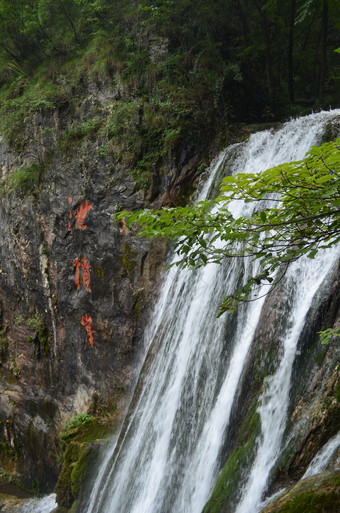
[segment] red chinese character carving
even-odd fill
[[[81,321],[81,324],[85,327],[86,333],[85,344],[84,348],[86,351],[87,345],[87,340],[89,340],[90,346],[92,348],[94,344],[93,335],[97,331],[92,330],[91,323],[92,325],[92,318],[86,314],[85,313],[85,317],[83,314]]]
[[[84,224],[84,221],[86,216],[88,212],[92,207],[92,205],[88,204],[87,200],[85,200],[85,203],[84,208],[81,203],[80,201],[79,204],[79,209],[76,210],[76,214],[77,222],[79,228],[83,229],[87,228],[87,225]]]
[[[85,288],[88,292],[92,292],[90,286],[90,271],[91,267],[88,261],[85,257],[83,257],[81,262],[77,257],[76,259],[74,263],[74,264],[76,268],[76,275],[75,282],[78,290],[79,288],[79,271],[80,265],[83,272],[82,276],[82,280],[85,286]]]
[[[89,292],[91,292],[90,283],[90,271],[91,265],[90,267],[89,263],[85,257],[83,257],[82,261],[83,281],[84,285],[85,283],[85,289]]]

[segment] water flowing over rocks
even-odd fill
[[[150,348],[130,410],[118,440],[112,442],[96,467],[98,476],[90,480],[76,508],[76,512],[99,513],[113,513],[123,511],[131,513],[171,513],[175,511],[214,513],[257,513],[264,505],[264,499],[301,478],[318,450],[339,430],[338,362],[339,348],[336,339],[326,346],[320,346],[318,331],[339,324],[338,247],[320,255],[314,262],[305,258],[291,266],[272,294],[247,305],[241,305],[235,313],[216,320],[211,316],[222,294],[234,289],[236,281],[256,269],[254,262],[240,262],[220,267],[209,266],[196,272],[173,273],[167,276],[147,334]],[[250,172],[303,156],[310,145],[321,141],[325,134],[318,123],[327,123],[334,115],[325,113],[287,124],[280,131],[257,134],[239,149],[237,156],[227,150],[216,160],[200,198],[213,186],[214,175],[226,166]]]
[[[55,494],[51,494],[50,496],[45,496],[41,498],[20,499],[15,497],[11,495],[0,495],[0,508],[3,513],[53,513],[56,509]]]
[[[57,491],[60,513],[72,508],[85,513],[132,512],[235,513],[263,438],[260,405],[286,353],[283,333],[291,328],[294,295],[303,282],[285,281],[266,299],[229,317],[229,324],[213,318],[219,301],[235,272],[247,273],[246,264],[240,269],[206,270],[204,275],[189,273],[184,278],[176,273],[167,278],[153,319],[161,322],[148,327],[149,340],[142,339],[152,306],[155,302],[163,279],[165,243],[137,240],[124,224],[113,223],[113,214],[119,209],[139,209],[153,201],[155,206],[182,203],[198,179],[203,150],[194,144],[181,152],[176,162],[166,162],[164,173],[156,172],[146,195],[137,189],[126,167],[109,156],[99,156],[96,141],[85,141],[78,152],[55,150],[38,189],[25,196],[18,191],[0,197],[0,419],[1,475],[38,492],[52,490],[59,476]],[[298,482],[303,476],[315,454],[339,431],[339,346],[337,339],[321,347],[317,331],[339,325],[339,269],[334,265],[313,296],[297,339],[285,404],[286,412],[274,459],[258,496],[269,496]],[[52,141],[39,142],[38,132],[52,124],[62,131],[68,117],[55,113],[53,117],[32,120],[30,152],[39,156]],[[119,438],[110,440],[106,455],[101,440],[120,426],[139,372],[141,360],[150,342],[150,350]],[[20,163],[30,162],[29,148],[20,158],[0,143],[0,161],[4,177]],[[80,115],[108,97],[94,89],[80,109]],[[69,426],[66,438],[60,440],[59,433],[75,414],[91,414],[81,426]],[[271,166],[276,148],[265,147],[267,134],[258,147],[269,152],[263,165]],[[90,264],[90,284],[76,263],[84,258]],[[85,315],[92,318],[93,348],[83,321]],[[79,226],[76,216],[86,203],[92,206]],[[336,132],[339,116],[327,122]],[[319,138],[311,138],[311,143],[321,142],[326,130],[320,130]],[[336,472],[338,460],[327,466],[327,472]],[[182,334],[194,345],[182,347]],[[133,468],[133,484],[127,478],[127,468]],[[253,166],[260,150],[254,153],[247,165]],[[259,511],[259,502],[254,499],[251,513]],[[310,476],[304,483],[313,486],[317,479]],[[151,381],[157,370],[163,381]],[[228,165],[223,154],[217,165]],[[107,484],[114,478],[114,490]],[[225,374],[230,365],[232,378]],[[132,407],[145,405],[144,411]]]

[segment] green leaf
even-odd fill
[[[314,259],[316,255],[318,252],[318,250],[316,249],[312,250],[307,256],[308,258],[313,259]]]
[[[143,211],[133,214],[126,212],[117,214],[116,220],[130,215],[130,219],[139,224],[139,235],[165,237],[173,242],[177,253],[180,257],[179,266],[195,268],[210,262],[219,263],[224,259],[245,258],[259,259],[262,271],[248,280],[246,284],[223,300],[218,315],[228,310],[234,310],[238,302],[247,300],[254,287],[263,281],[272,283],[274,271],[306,255],[313,260],[319,248],[330,247],[340,239],[340,138],[336,141],[327,143],[318,148],[312,148],[304,160],[278,166],[256,174],[246,174],[242,173],[224,178],[221,185],[222,194],[213,202],[202,202],[197,205],[152,211]],[[254,213],[234,219],[229,211],[230,202],[238,200],[254,203]],[[265,196],[273,199],[273,206],[268,209],[262,201]],[[209,210],[214,205],[214,212]],[[216,246],[218,238],[221,242]]]

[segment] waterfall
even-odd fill
[[[304,478],[316,475],[321,472],[326,468],[329,461],[337,454],[339,465],[340,467],[340,432],[339,432],[334,436],[320,449],[311,462],[308,468],[303,477]]]
[[[150,323],[145,335],[146,357],[129,414],[117,442],[112,442],[100,467],[85,512],[91,513],[200,513],[209,497],[220,471],[219,455],[228,433],[231,411],[235,400],[245,364],[265,299],[239,305],[234,313],[227,313],[217,319],[216,314],[221,297],[231,291],[256,270],[256,262],[234,261],[221,266],[212,264],[195,271],[171,268],[167,275]],[[258,410],[261,421],[261,434],[257,442],[257,452],[248,476],[243,484],[236,513],[256,513],[259,509],[270,471],[279,454],[287,413],[291,374],[298,340],[308,311],[318,288],[338,257],[338,249],[323,252],[314,260],[303,259],[291,266],[284,283],[292,307],[281,333],[282,356],[275,374],[267,380]],[[217,179],[228,167],[228,172],[256,172],[284,162],[302,159],[312,144],[320,144],[324,129],[332,118],[340,115],[340,110],[315,114],[289,122],[276,131],[265,131],[252,135],[248,141],[225,150],[210,167],[209,176],[199,199],[206,197]]]
[[[16,507],[15,506],[11,507],[10,511],[14,513],[51,513],[56,510],[57,504],[55,501],[55,494],[50,494],[52,495],[45,496],[41,498],[37,498],[29,499],[22,500],[23,504]]]
[[[269,473],[280,453],[280,446],[285,427],[286,414],[288,406],[288,400],[291,374],[299,337],[304,325],[304,321],[313,299],[325,276],[331,269],[339,254],[339,249],[335,247],[333,251],[325,251],[314,261],[310,263],[307,258],[303,258],[299,263],[291,266],[285,280],[285,286],[290,292],[292,302],[290,313],[285,321],[285,329],[282,334],[283,354],[280,364],[275,374],[266,379],[266,389],[261,398],[261,404],[258,409],[261,420],[261,429],[262,433],[255,461],[251,470],[249,478],[245,486],[243,497],[234,513],[248,513],[257,509],[261,504],[261,496],[266,484]]]

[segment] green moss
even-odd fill
[[[219,477],[209,500],[204,509],[204,513],[220,513],[225,512],[228,504],[229,508],[237,498],[245,472],[250,466],[254,456],[256,442],[260,429],[260,417],[256,411],[249,422],[247,418],[242,427],[243,436],[247,437],[246,441],[238,446],[232,453],[228,459]]]
[[[123,274],[130,275],[134,270],[136,265],[135,258],[136,255],[134,250],[131,247],[128,242],[126,242],[123,248],[122,252],[121,261],[123,272]]]
[[[323,362],[328,349],[327,346],[323,345],[317,344],[315,348],[315,361],[317,364],[317,365],[321,366]]]
[[[63,452],[63,467],[56,487],[57,501],[61,511],[73,511],[76,507],[75,503],[88,474],[89,469],[97,456],[97,451],[98,445],[112,434],[113,428],[112,419],[108,419],[98,418],[88,414],[78,414],[65,425],[65,429],[60,435],[61,445]],[[94,441],[99,442],[94,445]]]
[[[4,456],[13,460],[17,457],[17,455],[14,449],[10,446],[5,437],[2,437],[1,441],[0,439],[0,452],[2,459]]]
[[[87,475],[90,464],[95,460],[97,453],[96,449],[91,446],[83,444],[78,458],[76,464],[72,467],[70,475],[70,480],[72,495],[73,497],[77,497],[80,491],[82,484],[85,479]]]
[[[265,378],[274,373],[277,367],[280,344],[276,340],[272,340],[264,347],[258,347],[254,356],[254,367],[252,388],[254,395],[249,403],[245,417],[239,429],[235,448],[224,465],[211,496],[204,509],[204,513],[219,513],[232,512],[242,487],[242,483],[247,472],[254,459],[256,451],[256,443],[261,430],[260,417],[257,411],[259,400],[258,395],[265,385]]]
[[[7,330],[6,328],[2,330],[0,330],[0,357],[1,361],[5,361],[7,357],[8,349],[8,344],[9,346],[8,340],[6,336],[6,332]]]
[[[43,325],[39,331],[38,335],[39,343],[40,341],[40,346],[45,356],[48,356],[50,353],[50,348],[51,350],[50,343],[50,338],[48,329],[46,325]]]
[[[22,325],[25,321],[24,315],[20,314],[16,316],[15,320],[15,324],[18,325]]]
[[[336,399],[339,403],[340,401],[340,379],[337,383],[336,387],[335,396]]]
[[[319,494],[315,493],[310,493],[302,494],[296,497],[281,507],[278,511],[278,513],[327,513],[325,512],[333,513],[336,511],[339,505],[339,495],[334,492],[328,493],[330,494],[324,493]]]
[[[340,502],[340,492],[339,488],[340,480],[340,471],[327,471],[323,473],[301,480],[292,487],[281,494],[264,508],[263,513],[334,513],[338,511],[338,505]]]
[[[48,356],[50,353],[50,335],[47,327],[44,322],[43,315],[36,313],[28,318],[26,322],[27,325],[33,333],[28,337],[27,342],[35,344],[35,355],[37,359],[40,359],[42,355]]]
[[[76,499],[72,505],[71,510],[70,508],[69,513],[76,513],[77,511],[78,503],[79,501],[77,500]],[[57,511],[56,513],[58,513]]]
[[[28,327],[32,329],[34,331],[38,333],[41,328],[43,324],[43,320],[41,315],[37,313],[35,315],[29,318],[28,317],[27,323]]]
[[[274,373],[277,365],[278,359],[278,354],[280,346],[279,342],[276,340],[272,340],[266,348],[266,351],[259,347],[256,350],[254,363],[255,375],[254,380],[256,385],[262,384],[264,378]]]
[[[98,279],[100,279],[104,278],[104,271],[102,266],[100,265],[95,265],[94,267],[96,275],[97,280]]]

